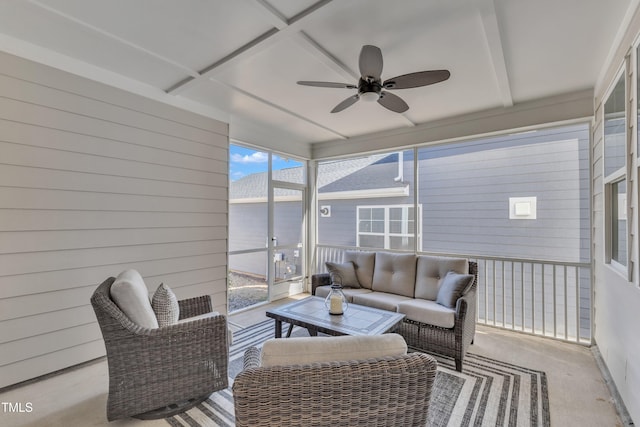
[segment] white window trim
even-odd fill
[[[360,236],[383,236],[384,240],[384,249],[390,249],[390,237],[415,237],[418,242],[418,248],[422,248],[421,243],[422,235],[421,231],[422,219],[422,205],[418,203],[418,209],[415,213],[414,224],[415,234],[407,232],[408,222],[408,208],[413,208],[414,204],[398,204],[394,205],[356,205],[356,245],[360,248]],[[384,209],[384,232],[361,232],[359,228],[360,222],[360,208],[367,209]],[[390,233],[390,218],[389,211],[393,208],[403,208],[403,233]]]

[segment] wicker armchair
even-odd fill
[[[432,389],[436,374],[437,362],[431,356],[421,353],[416,353],[359,360],[328,362],[317,362],[298,365],[260,367],[260,350],[252,346],[245,354],[244,369],[234,380],[233,389],[236,423],[237,427],[298,426],[302,427],[317,426],[418,426],[422,427],[426,425]]]
[[[116,278],[110,277],[97,288],[90,299],[101,329],[106,348],[109,372],[109,390],[107,406],[107,417],[109,421],[132,416],[143,419],[164,418],[184,411],[206,399],[210,394],[228,386],[228,356],[227,323],[224,315],[200,316],[212,312],[210,296],[199,297],[180,301],[180,320],[200,315],[198,319],[156,329],[147,329],[133,323],[110,298],[110,288]]]

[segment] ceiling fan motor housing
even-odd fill
[[[380,79],[375,79],[368,77],[365,79],[361,77],[358,83],[358,92],[359,96],[362,100],[366,100],[375,101],[379,98],[382,90],[382,85]]]

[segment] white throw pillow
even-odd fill
[[[151,329],[158,328],[158,323],[150,302],[149,297],[148,290],[140,274],[136,270],[130,269],[120,273],[112,285],[110,291],[111,298],[125,315],[134,323],[140,326]]]
[[[179,318],[179,306],[177,298],[173,291],[167,286],[161,283],[154,294],[151,303],[152,308],[156,316],[159,327],[169,326],[177,323]]]

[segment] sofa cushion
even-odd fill
[[[455,310],[441,305],[433,301],[421,299],[413,299],[404,301],[398,303],[398,312],[406,315],[407,319],[444,328],[453,328],[455,324]]]
[[[413,254],[400,254],[385,252],[377,252],[376,256],[372,288],[375,292],[385,292],[413,298],[414,294],[416,271],[416,256]]]
[[[150,303],[148,290],[141,276],[136,270],[129,269],[120,273],[116,278],[110,289],[110,295],[112,299],[124,314],[134,323],[142,327],[147,328],[154,329],[159,327],[156,316]]]
[[[350,336],[328,337],[306,337],[282,339],[270,339],[265,342],[262,348],[261,359],[261,366],[265,367],[274,366],[300,365],[318,362],[325,362],[359,360],[389,356],[399,356],[407,353],[407,345],[403,337],[397,334],[392,333],[374,336]]]
[[[397,305],[401,302],[413,299],[412,298],[391,293],[381,292],[375,292],[357,294],[353,295],[353,303],[367,306],[395,312],[397,311]]]
[[[151,305],[157,319],[159,327],[168,326],[177,323],[179,318],[179,305],[176,296],[172,290],[162,282],[155,292],[152,298]]]
[[[455,258],[419,255],[417,259],[415,286],[415,298],[421,298],[435,301],[437,299],[438,291],[444,278],[449,271],[453,271],[462,274],[467,274],[469,270],[468,260],[464,258]]]
[[[343,288],[342,291],[346,298],[349,303],[352,303],[354,295],[361,294],[369,293],[373,292],[369,289],[361,288]],[[315,291],[315,295],[319,297],[326,298],[329,294],[331,290],[331,285],[318,286]]]
[[[469,289],[473,282],[475,276],[467,274],[459,274],[450,270],[445,277],[439,289],[436,301],[437,303],[450,308],[454,308],[458,299]]]
[[[326,262],[325,264],[328,271],[334,283],[340,284],[344,287],[355,288],[360,288],[360,284],[357,278],[353,262],[349,261],[348,262],[342,263]]]
[[[372,288],[375,260],[376,252],[356,251],[346,251],[344,255],[344,262],[347,262],[351,261],[354,265],[354,267],[358,281],[361,287],[368,289]]]

